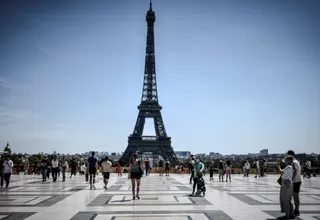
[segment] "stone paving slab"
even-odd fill
[[[132,195],[119,195],[103,194],[98,196],[95,200],[91,202],[88,206],[130,206],[134,205],[135,206],[151,206],[184,205],[213,205],[203,197],[191,197],[184,195],[166,195],[165,193],[160,195],[158,194],[150,195],[143,195],[140,199],[132,200]]]
[[[227,215],[221,211],[196,211],[184,210],[182,211],[167,211],[164,213],[160,211],[146,211],[126,212],[120,211],[122,212],[80,212],[76,215],[70,220],[88,220],[86,219],[95,220],[134,220],[138,219],[141,220],[165,220],[163,219],[170,220],[227,220],[233,220]]]
[[[8,212],[0,212],[0,220],[2,219],[5,220],[23,220],[34,214],[36,213],[28,212],[14,212],[16,213]]]
[[[250,205],[267,205],[280,204],[279,201],[279,195],[278,193],[274,193],[270,198],[270,194],[267,195],[259,193],[258,195],[256,194],[234,194],[230,193],[228,194],[236,198],[241,201],[246,203]],[[305,205],[319,205],[319,209],[320,207],[320,195],[309,194],[311,195],[300,195],[300,200],[305,202],[302,203]]]
[[[21,194],[16,194],[12,195],[9,194],[5,195],[0,195],[0,207],[14,207],[27,206],[46,207],[51,206],[56,203],[64,199],[70,195],[53,195],[55,194],[49,195],[37,195],[27,194],[29,195]]]
[[[295,219],[306,220],[320,220],[320,210],[318,211],[302,211],[300,212],[300,216]],[[281,216],[285,215],[279,211],[263,211],[270,215],[274,217],[274,219],[280,216]]]

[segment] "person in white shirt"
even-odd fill
[[[28,158],[25,158],[24,162],[23,160],[24,166],[24,175],[28,175],[29,171],[29,162]]]
[[[51,161],[52,171],[53,182],[56,182],[58,173],[59,165],[59,159],[58,161],[56,154],[53,158],[52,163]]]
[[[293,193],[294,207],[295,205],[294,212],[295,216],[299,216],[300,215],[299,211],[299,207],[300,203],[299,196],[301,184],[301,167],[299,161],[294,157],[295,155],[294,151],[290,150],[287,153],[288,156],[292,156],[293,158],[293,166],[294,170],[293,179]]]
[[[278,168],[282,174],[282,178],[280,192],[280,202],[281,212],[287,214],[279,219],[295,219],[293,209],[293,205],[291,201],[292,199],[292,190],[293,186],[292,181],[294,172],[293,169],[293,157],[288,155],[285,159],[285,163],[286,165],[284,169],[281,169],[279,162],[278,164]]]
[[[80,175],[85,175],[86,167],[86,165],[84,163],[80,165]]]
[[[65,182],[66,176],[66,172],[69,168],[67,160],[64,158],[63,158],[61,167],[62,171],[62,182]]]
[[[260,165],[259,160],[256,160],[254,163],[256,167],[255,170],[256,168],[256,174],[254,178],[255,178],[259,177],[260,179]]]
[[[312,175],[312,168],[311,161],[308,161],[304,164],[306,164],[306,173],[307,179],[310,179]]]
[[[231,162],[228,160],[225,165],[226,173],[226,183],[228,180],[229,177],[229,182],[231,182]]]
[[[249,177],[249,175],[251,167],[250,162],[247,160],[245,164],[245,176],[248,177]]]
[[[268,163],[266,160],[264,163],[264,176],[267,177],[268,167]]]
[[[6,158],[3,164],[3,178],[6,184],[6,188],[8,188],[10,182],[10,178],[13,171],[13,167],[14,165],[12,161],[9,156],[6,156]]]
[[[101,171],[103,175],[104,180],[104,184],[105,184],[104,188],[107,189],[107,185],[110,177],[110,173],[112,168],[112,164],[108,157],[105,157],[105,159],[101,164]]]

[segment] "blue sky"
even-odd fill
[[[319,152],[320,142],[320,24],[320,1],[236,0],[224,1],[208,0],[190,1],[154,0],[153,7],[156,13],[155,34],[156,61],[159,101],[163,107],[162,114],[168,135],[172,137],[172,144],[175,150],[189,150],[194,153],[219,152],[223,154],[257,152],[265,147],[271,152],[283,152],[290,149],[300,152]],[[146,27],[145,16],[149,6],[148,0],[34,1],[1,1],[0,6],[0,146],[9,141],[14,152],[84,152],[93,150],[113,152],[123,152],[127,145],[127,136],[132,133],[138,112],[137,108],[141,98],[146,38]],[[154,134],[153,124],[148,120],[145,127],[145,134]]]

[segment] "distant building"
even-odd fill
[[[263,149],[261,150],[260,151],[260,155],[263,156],[267,156],[268,154],[268,149]]]
[[[304,163],[306,161],[311,160],[309,161],[316,160],[318,159],[318,156],[314,155],[307,154],[303,153],[299,154],[296,154],[295,157],[296,158],[301,162]]]
[[[191,152],[189,151],[175,151],[175,153],[178,158],[185,159],[190,158],[191,154]]]
[[[199,153],[201,154],[196,154],[196,157],[205,158],[206,158],[206,154],[204,153]]]
[[[210,158],[213,159],[222,159],[223,155],[219,153],[210,152],[209,155]]]
[[[233,155],[225,155],[224,154],[223,159],[230,159],[235,160],[237,158],[236,155],[232,154]]]

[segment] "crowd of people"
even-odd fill
[[[76,174],[84,175],[87,182],[90,182],[90,188],[93,189],[95,188],[95,176],[99,171],[103,174],[105,185],[104,187],[107,188],[107,185],[110,174],[112,171],[112,161],[106,157],[100,161],[95,158],[95,154],[93,151],[91,155],[88,159],[73,157],[70,158],[64,157],[59,158],[56,154],[52,155],[45,155],[35,160],[33,157],[33,163],[30,163],[29,158],[22,158],[22,164],[19,164],[19,168],[15,167],[13,162],[10,158],[9,154],[5,155],[1,155],[0,160],[0,165],[1,187],[3,186],[4,182],[6,183],[5,187],[8,188],[10,181],[11,174],[16,173],[22,172],[26,175],[41,175],[42,179],[42,183],[48,181],[51,177],[53,182],[56,182],[58,178],[62,177],[62,182],[65,182],[67,177],[67,173],[70,173],[69,179],[78,175]],[[118,165],[117,171],[118,175],[122,175],[121,172],[120,165]]]

